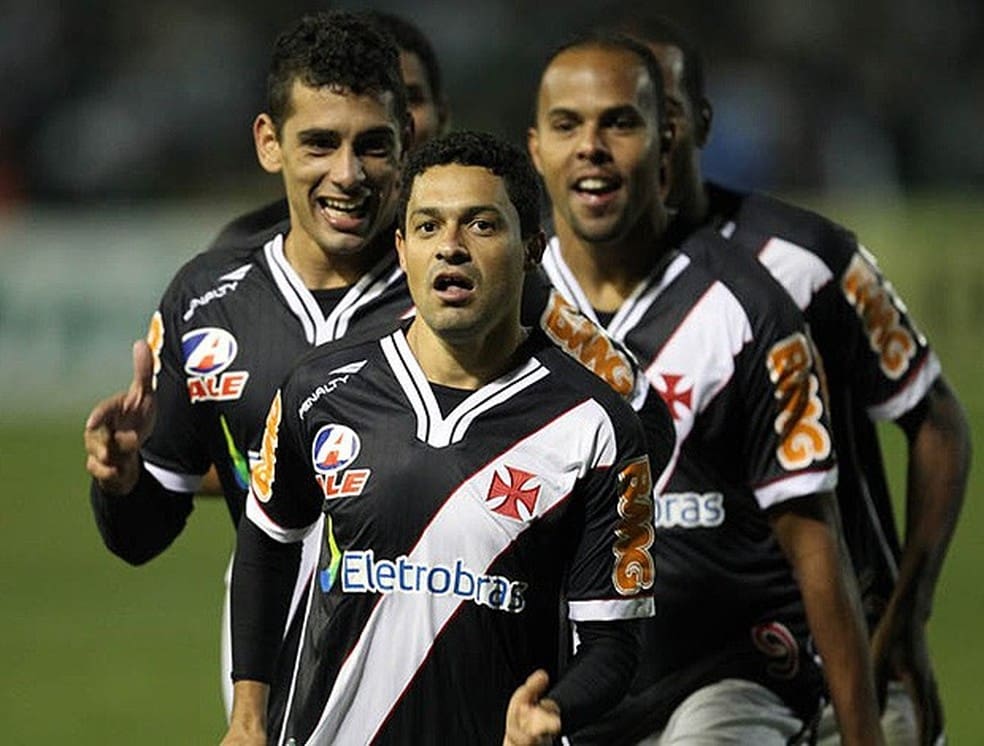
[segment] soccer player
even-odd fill
[[[488,135],[459,132],[431,142],[411,154],[404,176],[396,247],[418,312],[414,319],[377,338],[323,347],[301,360],[273,399],[239,534],[233,578],[235,705],[226,743],[533,744],[576,728],[619,700],[636,668],[638,620],[652,614],[652,488],[645,434],[631,406],[537,331],[519,323],[523,278],[543,251],[536,174],[523,152]],[[283,679],[276,678],[274,661],[287,609],[299,540],[317,529],[322,543],[298,655]],[[557,671],[561,637],[557,610],[562,597],[581,642],[566,671]],[[672,425],[664,407],[653,454],[661,468],[672,451]],[[266,725],[266,703],[271,688],[288,692],[281,725]]]
[[[282,177],[291,215],[288,228],[267,240],[200,254],[181,269],[171,283],[151,321],[147,343],[136,343],[133,387],[96,405],[85,425],[93,510],[105,543],[114,553],[137,565],[163,552],[183,528],[208,465],[215,463],[232,521],[237,525],[244,508],[253,443],[259,440],[270,399],[295,357],[316,345],[399,319],[413,307],[392,244],[401,162],[412,132],[396,47],[371,21],[357,14],[333,12],[306,16],[282,34],[275,45],[268,80],[268,110],[257,117],[252,130],[261,167]],[[231,701],[231,681],[225,676],[227,702]]]
[[[441,71],[433,46],[421,30],[407,20],[392,14],[371,10],[366,15],[394,39],[399,50],[400,68],[407,94],[407,102],[413,125],[412,146],[417,146],[445,132],[450,120],[449,106],[443,88]],[[282,230],[289,218],[287,200],[281,199],[240,216],[225,226],[213,242],[212,248],[241,246],[244,239],[253,239],[258,233],[267,238]]]
[[[661,72],[648,48],[626,37],[598,35],[577,40],[552,55],[542,75],[529,148],[551,198],[556,234],[545,251],[544,265],[556,287],[638,356],[651,386],[647,407],[662,398],[673,414],[678,446],[669,467],[657,481],[655,494],[657,615],[646,623],[640,670],[631,695],[600,722],[576,735],[573,743],[725,743],[784,744],[806,729],[819,710],[822,681],[815,654],[820,653],[846,743],[881,743],[872,675],[858,597],[839,532],[833,488],[837,478],[821,375],[802,316],[781,289],[761,270],[730,278],[690,256],[699,244],[724,241],[711,230],[694,233],[678,249],[661,202]]]
[[[819,215],[762,194],[736,192],[702,179],[700,150],[710,135],[712,108],[705,94],[702,56],[688,36],[668,20],[658,18],[634,28],[659,59],[674,138],[670,170],[672,189],[668,202],[678,208],[680,220],[692,225],[709,225],[731,239],[731,250],[759,260],[786,289],[806,316],[825,365],[831,396],[831,418],[839,465],[838,502],[872,638],[874,663],[880,685],[888,688],[882,723],[891,744],[934,744],[943,732],[943,714],[929,658],[926,631],[935,587],[963,500],[970,457],[969,429],[962,407],[941,373],[940,363],[874,260],[851,232]],[[905,433],[908,445],[906,533],[901,551],[875,425],[876,421],[894,421]],[[828,707],[821,728],[824,743],[836,743],[836,723]]]
[[[306,17],[280,36],[275,47],[268,82],[268,111],[255,119],[254,134],[259,161],[266,170],[282,175],[291,215],[268,234],[240,236],[239,243],[198,255],[176,274],[152,319],[147,343],[136,343],[133,383],[129,392],[121,392],[97,404],[86,422],[85,435],[93,510],[106,546],[130,563],[142,564],[165,550],[183,529],[206,470],[214,463],[233,523],[238,526],[269,399],[295,359],[313,346],[386,326],[411,312],[413,305],[392,244],[400,166],[411,131],[396,49],[367,16],[334,11]],[[544,284],[532,278],[524,288],[524,314],[571,354],[580,359],[626,396],[632,393],[634,377],[630,362]],[[223,690],[227,711],[231,703],[230,656],[226,636],[223,647]],[[302,585],[299,581],[293,603],[299,603]]]

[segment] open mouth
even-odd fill
[[[322,210],[334,211],[349,215],[361,214],[367,202],[367,197],[364,196],[358,199],[346,199],[344,200],[325,197],[317,197],[316,202]]]
[[[591,176],[577,179],[573,185],[574,191],[587,196],[600,197],[610,194],[618,190],[622,186],[622,181],[619,177],[611,176]]]
[[[464,274],[443,272],[434,277],[433,287],[438,297],[445,303],[451,305],[460,305],[468,302],[472,295],[475,287],[475,281]]]
[[[433,285],[434,289],[441,292],[452,289],[459,289],[469,291],[474,289],[474,282],[469,278],[461,274],[441,273],[435,279]]]

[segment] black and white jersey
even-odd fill
[[[277,542],[298,542],[317,526],[323,533],[321,555],[312,582],[298,656],[285,681],[274,682],[271,701],[286,699],[286,716],[270,737],[272,743],[333,743],[501,744],[508,698],[533,670],[543,667],[556,679],[560,639],[557,609],[563,597],[571,621],[600,621],[639,618],[652,614],[652,490],[644,433],[635,413],[616,393],[536,332],[524,343],[517,367],[498,379],[441,407],[442,392],[427,381],[400,328],[381,339],[321,348],[302,360],[273,400],[247,503],[246,517]]]
[[[311,292],[284,257],[282,234],[264,243],[202,253],[188,262],[174,277],[151,321],[148,339],[154,358],[159,415],[153,432],[141,451],[148,471],[168,490],[193,493],[211,464],[216,464],[233,522],[239,523],[249,479],[250,449],[258,442],[271,397],[296,358],[313,347],[361,331],[368,332],[396,325],[413,307],[395,253],[385,257],[350,288]]]
[[[711,230],[690,235],[680,251],[672,252],[636,289],[606,325],[609,333],[637,355],[651,388],[648,406],[657,394],[671,411],[676,429],[677,449],[666,471],[657,479],[654,508],[657,616],[649,623],[635,695],[643,704],[640,737],[662,727],[668,714],[687,694],[708,683],[729,677],[747,678],[770,687],[801,713],[816,707],[821,681],[810,647],[803,603],[790,566],[773,535],[764,511],[793,499],[834,488],[836,469],[820,372],[802,316],[777,285],[759,268],[742,282],[727,281],[686,253],[690,242],[726,243]],[[554,238],[548,246],[543,264],[555,285],[585,314],[597,318]],[[612,733],[624,732],[627,724],[612,722]],[[645,426],[648,418],[645,406],[640,413]]]
[[[896,580],[899,543],[875,422],[899,419],[923,399],[941,371],[939,361],[873,258],[851,232],[819,215],[761,194],[736,193],[708,184],[715,225],[734,244],[759,260],[787,291],[805,315],[825,365],[831,396],[831,421],[838,454],[839,478],[837,493],[847,542],[860,584],[869,625],[877,624]]]

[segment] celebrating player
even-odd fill
[[[679,743],[684,741],[783,744],[804,730],[818,710],[822,683],[814,652],[820,653],[846,743],[881,743],[870,663],[856,590],[839,533],[832,488],[837,478],[822,379],[803,319],[788,297],[760,268],[741,277],[725,277],[696,259],[700,244],[724,241],[711,230],[694,234],[677,251],[660,198],[662,73],[648,48],[625,37],[598,35],[573,42],[554,54],[543,72],[528,146],[552,201],[555,232],[543,262],[554,283],[582,312],[596,319],[639,357],[652,388],[648,405],[662,397],[673,415],[679,447],[655,494],[657,615],[646,623],[641,667],[629,699],[573,740],[577,743]]]
[[[324,347],[301,360],[273,399],[239,534],[233,580],[235,705],[226,744],[279,743],[534,744],[584,724],[620,699],[636,667],[638,619],[652,614],[652,488],[643,429],[629,406],[606,385],[557,349],[538,329],[530,333],[519,323],[523,278],[543,252],[536,175],[524,153],[487,135],[459,133],[430,142],[411,155],[404,177],[397,246],[418,315],[380,338]],[[298,541],[318,530],[321,548],[297,658],[275,676],[275,656],[287,611]],[[562,596],[581,643],[568,668],[559,673],[560,634],[557,611]],[[673,430],[664,407],[662,421],[653,420],[658,467],[669,460]],[[285,711],[265,716],[270,687]]]
[[[165,549],[184,527],[203,473],[215,463],[232,520],[239,523],[249,479],[250,445],[259,439],[271,396],[295,357],[314,346],[376,324],[393,322],[413,307],[393,250],[392,236],[401,161],[412,132],[396,48],[367,18],[338,11],[305,17],[278,38],[271,62],[267,112],[257,117],[253,129],[259,162],[267,171],[281,173],[291,212],[290,228],[263,241],[198,255],[176,274],[151,322],[148,344],[138,343],[130,397],[120,394],[99,403],[88,418],[85,434],[94,513],[108,548],[132,563],[143,563]],[[232,694],[227,663],[224,681],[228,705]],[[154,403],[159,415],[152,425]]]
[[[443,89],[441,71],[433,46],[420,29],[401,17],[373,10],[365,15],[392,36],[398,47],[401,74],[406,90],[408,107],[413,124],[412,147],[417,146],[446,131],[450,118],[449,106]],[[239,247],[246,240],[255,240],[258,234],[265,241],[278,232],[286,232],[290,215],[286,199],[282,199],[240,216],[224,227],[212,244],[212,248]]]
[[[786,289],[804,313],[825,363],[831,398],[831,417],[839,464],[837,498],[872,637],[874,665],[881,685],[887,684],[887,699],[882,721],[889,744],[934,744],[943,730],[942,711],[929,659],[926,632],[936,582],[958,517],[966,485],[970,451],[969,430],[962,408],[941,374],[940,363],[870,256],[851,232],[818,215],[761,194],[738,193],[702,179],[699,151],[710,135],[712,109],[704,90],[703,59],[689,37],[667,20],[658,18],[634,28],[660,60],[674,139],[668,202],[678,207],[682,222],[715,226],[743,254],[758,259]],[[909,446],[905,549],[901,550],[874,421],[893,421],[903,429]],[[821,725],[822,743],[836,743],[836,723],[829,708]]]
[[[266,409],[275,389],[298,355],[317,345],[389,324],[412,311],[412,302],[392,244],[399,168],[411,131],[396,49],[367,16],[337,12],[307,16],[280,37],[274,51],[268,83],[268,111],[255,120],[254,133],[259,162],[268,171],[281,174],[290,209],[290,220],[193,259],[174,278],[152,320],[147,342],[136,345],[133,386],[95,406],[85,425],[93,511],[107,547],[135,565],[162,553],[183,529],[206,470],[214,463],[234,525],[239,523]],[[533,275],[524,288],[524,313],[570,353],[578,357],[627,396],[635,381],[630,361]],[[228,644],[224,644],[222,684],[227,710],[232,701]],[[293,603],[300,601],[300,581]]]

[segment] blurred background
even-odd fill
[[[374,8],[402,14],[432,39],[441,64],[455,128],[481,128],[522,143],[538,75],[547,51],[575,30],[644,9],[659,9],[688,29],[706,52],[708,89],[716,112],[711,140],[704,154],[705,174],[733,186],[767,190],[820,210],[854,228],[874,252],[932,341],[969,413],[979,445],[984,428],[980,329],[984,326],[984,270],[979,247],[984,228],[984,8],[978,0],[766,0],[621,3],[527,0],[334,3],[170,0],[0,0],[0,473],[8,490],[0,508],[0,640],[0,716],[8,743],[209,743],[223,733],[216,669],[221,578],[233,539],[223,505],[203,499],[176,547],[140,570],[129,569],[103,549],[89,515],[81,441],[82,422],[93,402],[129,382],[130,350],[176,268],[207,244],[229,218],[279,195],[279,180],[262,172],[255,160],[249,126],[261,106],[268,54],[277,32],[305,10],[329,7]],[[983,481],[974,471],[964,516],[941,582],[931,632],[953,744],[984,743],[984,720],[975,695],[984,658],[971,636],[984,610],[977,569],[984,560],[984,514],[976,503]],[[885,434],[895,493],[902,500],[904,443],[891,428]]]

